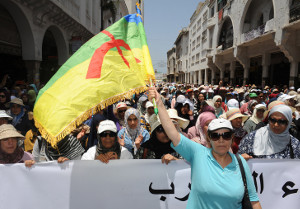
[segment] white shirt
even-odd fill
[[[82,155],[81,160],[95,160],[95,157],[97,148],[96,148],[97,146],[96,145],[92,147],[87,150],[87,152]],[[124,147],[123,148],[122,146],[121,151],[120,159],[133,159],[133,157],[131,153]]]

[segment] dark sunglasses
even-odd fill
[[[105,136],[109,135],[109,137],[115,137],[116,135],[116,133],[109,131],[108,132],[104,132],[100,133],[100,137],[107,137]]]
[[[273,124],[278,123],[278,125],[288,125],[288,121],[286,120],[282,120],[284,119],[277,120],[271,117],[269,117],[270,124],[271,122]]]
[[[155,130],[160,133],[165,132],[164,128],[160,125],[161,126],[158,126]]]
[[[258,109],[257,112],[265,112],[265,110],[263,109]]]
[[[212,141],[216,141],[220,139],[221,135],[224,140],[231,140],[232,136],[232,132],[225,132],[223,133],[210,133],[210,137]]]
[[[5,98],[7,96],[4,95],[0,95],[1,98]]]

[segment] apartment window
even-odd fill
[[[197,49],[200,45],[200,36],[198,36],[197,39],[197,43],[196,47]]]
[[[204,32],[203,30],[202,37],[202,41],[206,41],[207,37],[207,30],[205,30]]]
[[[207,19],[207,10],[203,15],[203,21],[204,23]]]
[[[210,11],[210,17],[213,17],[214,15],[214,10],[215,10],[214,6],[210,9],[211,13]]]

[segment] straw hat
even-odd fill
[[[149,119],[149,123],[151,127],[151,134],[160,124],[161,126],[161,123],[158,116],[156,114],[152,114],[154,115],[151,115]]]
[[[242,120],[243,124],[249,117],[248,115],[243,115],[240,110],[239,108],[234,108],[230,109],[230,110],[226,112],[226,116],[227,120],[231,121],[237,118],[242,117]]]
[[[267,109],[264,113],[264,120],[266,118],[270,110],[274,107],[278,105],[286,104],[284,102],[276,100],[276,101],[271,102],[268,106],[268,111]]]
[[[8,120],[12,120],[13,118],[6,113],[5,110],[0,110],[0,118],[8,118]]]
[[[12,99],[9,103],[16,104],[23,106],[24,106],[23,100],[18,98],[16,98]]]
[[[17,131],[11,124],[4,124],[0,126],[0,140],[1,140],[13,137],[13,138],[17,138],[24,139],[24,136],[22,135],[18,132]]]
[[[189,120],[179,117],[176,109],[168,109],[167,111],[170,118],[173,119],[177,119],[180,127],[183,129],[185,129],[189,124]]]

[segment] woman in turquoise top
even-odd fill
[[[188,139],[177,131],[168,115],[166,110],[154,86],[149,89],[149,100],[156,99],[160,119],[163,127],[172,142],[171,146],[191,164],[191,190],[188,201],[187,208],[192,209],[198,209],[202,208],[209,209],[241,209],[242,207],[241,201],[242,201],[244,194],[244,187],[242,178],[237,160],[233,154],[229,152],[232,142],[232,136],[233,132],[230,122],[224,119],[216,119],[211,122],[208,129],[208,139],[212,148],[207,148]],[[249,196],[253,209],[262,209],[257,195],[249,168],[245,160],[241,158],[246,173],[247,185]]]

